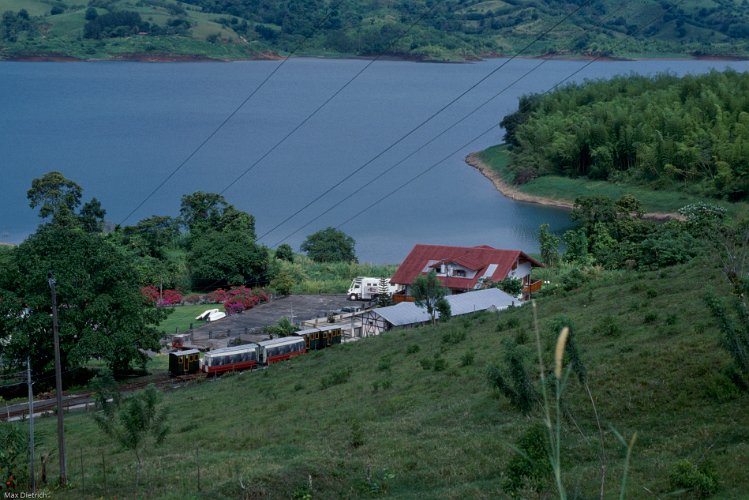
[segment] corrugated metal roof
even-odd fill
[[[463,263],[470,269],[478,272],[473,278],[445,277],[438,277],[445,286],[455,289],[473,289],[479,278],[487,277],[494,281],[500,281],[506,277],[516,260],[529,261],[534,267],[543,265],[520,250],[508,250],[496,249],[485,245],[474,247],[460,247],[440,245],[420,245],[415,245],[391,279],[391,283],[405,285],[411,285],[417,276],[436,263],[447,262]],[[495,267],[492,271],[488,273],[490,265]]]
[[[452,315],[456,316],[489,309],[493,307],[500,310],[511,306],[519,304],[518,300],[510,295],[496,288],[489,288],[460,294],[447,296],[446,299],[450,305]],[[396,305],[373,309],[372,312],[380,316],[394,326],[403,326],[427,322],[431,319],[425,308],[421,308],[410,302],[403,302]]]

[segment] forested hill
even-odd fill
[[[505,0],[189,0],[182,2],[171,0],[0,0],[0,57],[63,55],[86,59],[167,54],[196,57],[247,58],[289,53],[340,56],[383,54],[424,60],[459,60],[502,54],[514,54],[557,23],[564,21],[524,53],[531,55],[602,55],[611,56],[724,55],[749,55],[749,3],[730,0],[682,2],[675,0],[636,2],[573,0]]]
[[[518,184],[549,174],[624,182],[736,201],[749,201],[749,73],[713,72],[707,74],[680,78],[665,74],[654,77],[629,76],[568,86],[550,94],[521,97],[518,111],[505,117],[502,123],[506,130],[506,139],[510,146],[511,168]]]

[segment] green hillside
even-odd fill
[[[456,60],[515,53],[558,22],[563,22],[524,53],[529,55],[668,56],[744,56],[749,54],[749,4],[730,0],[622,3],[609,0],[598,2],[509,0],[505,1],[453,0],[434,2],[425,0],[384,2],[377,0],[190,0],[183,2],[172,0],[0,0],[0,57],[66,56],[84,59],[125,57],[152,58],[176,57],[233,59],[263,57],[291,52],[310,55],[344,56],[384,54],[415,59]]]
[[[507,312],[458,317],[438,326],[396,331],[279,364],[264,371],[227,376],[165,393],[171,431],[162,447],[147,448],[139,490],[135,486],[135,455],[110,444],[87,413],[71,413],[66,418],[70,489],[54,492],[55,498],[107,497],[210,498],[328,498],[376,496],[410,498],[506,498],[509,466],[517,439],[542,420],[541,406],[536,405],[526,417],[488,385],[485,366],[490,362],[509,372],[503,358],[512,343],[531,373],[537,373],[532,308],[528,305]],[[629,498],[660,497],[681,488],[672,475],[681,459],[718,478],[717,498],[739,498],[749,490],[749,394],[739,392],[724,374],[730,360],[703,300],[706,289],[724,295],[729,293],[715,261],[707,258],[655,272],[587,270],[588,283],[567,292],[558,285],[566,269],[544,272],[543,278],[552,282],[537,303],[546,366],[550,367],[560,314],[571,320],[604,432],[607,498],[618,496],[626,453],[615,432],[628,439],[637,431],[626,487]],[[562,443],[562,477],[570,498],[597,498],[600,482],[598,428],[588,396],[573,374],[563,398]],[[519,493],[528,499],[555,496],[551,473]],[[41,454],[55,447],[55,420],[47,417],[38,422]],[[50,479],[56,477],[55,457],[47,468]],[[680,493],[677,498],[696,498],[695,491]]]

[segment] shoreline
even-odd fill
[[[536,204],[569,211],[574,207],[574,203],[566,200],[560,200],[524,193],[506,182],[492,169],[479,158],[477,151],[467,155],[464,160],[468,165],[474,168],[491,181],[497,191],[504,196],[515,201]],[[680,214],[676,213],[662,212],[649,212],[642,215],[643,219],[662,222],[673,220],[683,221],[687,219]]]
[[[176,53],[152,53],[135,52],[131,53],[112,54],[109,58],[97,58],[85,59],[65,54],[53,53],[31,53],[0,56],[0,62],[139,62],[162,63],[206,62],[228,62],[284,60],[286,57],[273,52],[260,53],[252,57],[230,58],[216,58],[201,55]],[[682,57],[628,57],[612,56],[598,57],[581,54],[542,54],[538,55],[516,56],[520,59],[529,59],[587,61],[594,59],[600,62],[644,61],[661,60],[665,61],[678,60],[711,61],[731,61],[736,62],[749,60],[749,55],[705,55],[695,56],[686,54]],[[396,61],[434,63],[469,64],[492,59],[510,58],[510,54],[488,53],[460,60],[436,60],[413,57],[390,55],[380,55],[378,59]],[[295,58],[350,59],[356,60],[363,59],[370,59],[370,57],[353,55],[328,56],[324,55],[302,55]]]

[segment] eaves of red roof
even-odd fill
[[[459,247],[439,245],[424,245],[418,244],[411,251],[391,279],[391,283],[405,285],[411,284],[418,275],[422,273],[429,262],[454,262],[478,272],[473,278],[439,277],[443,284],[449,288],[456,289],[473,289],[479,279],[483,277],[490,265],[495,264],[496,268],[489,278],[493,281],[500,281],[505,278],[512,268],[513,264],[518,260],[530,262],[533,267],[544,267],[541,263],[518,250],[505,250],[497,249],[484,245],[476,247]]]

